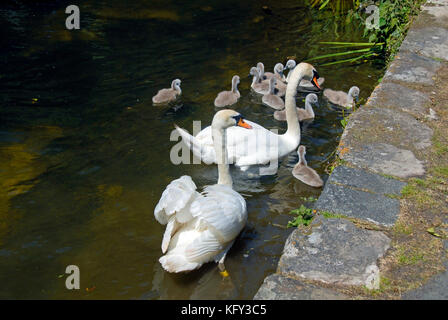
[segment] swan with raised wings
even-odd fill
[[[229,172],[229,166],[227,162],[226,139],[225,132],[227,128],[238,126],[244,128],[243,130],[251,129],[250,125],[245,122],[240,114],[233,110],[226,109],[216,113],[212,122],[212,131],[215,151],[218,156],[218,183],[204,188],[202,194],[196,191],[197,187],[190,176],[184,176],[171,182],[164,191],[154,211],[155,218],[160,224],[167,225],[163,238],[161,248],[164,255],[158,260],[166,271],[175,273],[190,271],[198,268],[205,263],[212,261],[218,262],[222,275],[226,274],[224,260],[228,251],[238,235],[245,226],[247,219],[246,203],[243,197],[232,188],[232,178]]]
[[[279,135],[267,129],[256,123],[247,121],[253,128],[253,130],[247,130],[237,127],[232,127],[227,130],[227,150],[229,163],[233,163],[244,171],[253,165],[263,165],[267,164],[271,161],[282,157],[296,149],[300,142],[301,136],[296,106],[295,96],[297,91],[297,86],[302,79],[306,79],[311,81],[318,87],[318,81],[319,75],[313,66],[307,63],[300,63],[294,69],[287,87],[285,99],[285,105],[287,125],[287,129],[286,133]],[[198,157],[207,164],[216,163],[216,154],[213,146],[212,131],[212,127],[208,126],[201,131],[195,136],[190,135],[186,130],[180,128],[176,128],[185,143],[193,152]]]

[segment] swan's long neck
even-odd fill
[[[259,76],[262,80],[264,76],[264,66],[263,64],[259,64],[257,70],[258,68],[259,74]]]
[[[261,82],[260,79],[260,77],[258,71],[254,71],[254,74],[252,84],[253,85],[257,83]]]
[[[300,142],[300,128],[297,111],[296,110],[296,103],[295,98],[297,91],[297,87],[301,80],[303,79],[305,70],[301,65],[297,65],[294,69],[287,85],[285,97],[285,106],[287,126],[287,130],[284,135],[292,139],[296,139]]]
[[[292,75],[293,71],[295,68],[295,67],[289,70],[286,80],[288,84],[289,83],[291,75]]]
[[[214,125],[212,122],[212,134],[215,151],[218,169],[218,184],[223,184],[227,185],[232,186],[233,182],[229,170],[229,166],[227,158],[226,142],[226,138],[225,129],[218,125]]]
[[[310,116],[315,117],[314,111],[312,107],[311,103],[307,98],[305,101],[305,110],[307,111]]]
[[[171,87],[171,88],[177,92],[179,94],[181,94],[181,90],[180,86],[173,82],[173,83]]]
[[[239,93],[237,86],[237,84],[238,86],[237,81],[232,81],[232,87],[231,91],[235,93]]]
[[[304,150],[299,150],[298,154],[299,158],[299,163],[300,163],[305,166],[307,166],[307,162],[305,158],[305,154]]]
[[[275,91],[275,80],[273,76],[270,80],[269,85],[269,93],[272,95],[274,95]]]

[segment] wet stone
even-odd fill
[[[441,63],[430,58],[418,55],[409,51],[401,50],[399,53],[394,59],[383,78],[383,81],[390,81],[388,80],[400,81],[410,83],[417,83],[431,85],[435,83],[433,79],[438,69],[441,67]],[[404,95],[410,90],[402,87],[396,87],[401,90],[394,93],[400,92],[399,96]],[[405,91],[401,91],[402,88]]]
[[[264,282],[256,294],[253,300],[340,300],[349,299],[349,297],[343,294],[333,290],[309,284],[304,283],[298,280],[287,277],[277,274],[273,274],[265,278]]]
[[[376,224],[388,227],[393,226],[398,217],[400,209],[400,204],[398,199],[394,199],[381,194],[377,194],[353,189],[343,186],[336,185],[331,183],[327,183],[321,195],[314,205],[315,210],[324,211],[365,220]]]
[[[358,149],[344,154],[343,159],[360,168],[368,169],[373,172],[385,174],[401,178],[405,178],[422,176],[426,173],[422,162],[416,158],[412,152],[408,150],[400,149],[392,145],[383,143],[377,143],[362,146]]]
[[[342,166],[338,166],[333,171],[327,183],[333,183],[355,188],[367,190],[374,193],[400,195],[402,189],[406,184],[406,183],[393,179],[384,177],[380,175],[371,173],[364,170]]]
[[[302,229],[296,229],[288,238],[278,266],[278,273],[297,279],[302,278],[337,285],[364,285],[371,289],[379,288],[380,273],[377,264],[377,260],[384,255],[390,244],[390,239],[382,232],[357,228],[352,222],[344,219],[328,219],[318,216],[313,220],[311,233],[307,233]]]

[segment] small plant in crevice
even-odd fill
[[[290,214],[296,216],[294,220],[289,221],[287,226],[290,227],[297,227],[301,225],[308,226],[314,218],[316,212],[317,211],[310,208],[308,208],[303,205],[302,204],[299,208],[291,211]]]
[[[300,199],[306,202],[316,202],[318,199],[312,196],[308,197],[301,197]]]

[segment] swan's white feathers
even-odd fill
[[[175,233],[180,225],[177,221],[175,217],[172,217],[169,221],[165,230],[163,237],[161,248],[163,253],[165,253],[168,248],[172,235]]]
[[[173,181],[167,186],[162,195],[158,203],[155,208],[154,213],[156,220],[163,225],[168,223],[169,217],[185,208],[188,203],[192,198],[198,194],[195,190],[196,190],[196,186],[191,177],[187,176],[182,176],[182,177]]]
[[[195,192],[196,186],[188,175],[173,181],[167,188],[162,196],[164,200],[182,201],[182,205],[169,206],[160,201],[156,208],[155,212],[159,212],[159,217],[163,221],[168,220],[162,243],[162,252],[166,254],[159,259],[164,269],[170,272],[180,272],[193,270],[200,267],[204,263],[219,259],[230,247],[229,245],[241,231],[246,223],[247,217],[246,203],[243,197],[230,186],[220,184],[205,187],[202,193]]]
[[[209,229],[204,231],[186,247],[185,252],[185,256],[186,260],[191,261],[201,261],[208,262],[214,260],[214,257],[225,248],[226,243],[222,243],[220,239]]]
[[[242,229],[246,222],[247,215],[245,199],[229,186],[225,185],[214,185],[205,187],[203,194],[194,201],[191,206],[191,213],[193,217],[199,218],[211,226],[216,230],[216,236],[222,241],[226,242],[235,238]]]
[[[249,130],[237,126],[226,129],[227,137],[226,146],[228,155],[229,163],[239,166],[259,164],[267,164],[270,160],[278,157],[278,153],[275,149],[270,150],[270,144],[276,144],[279,140],[279,136],[258,124],[248,120],[244,120],[253,127]],[[205,128],[194,137],[181,128],[177,128],[187,146],[192,150],[193,154],[207,164],[215,163],[216,157],[213,143],[211,125]]]

